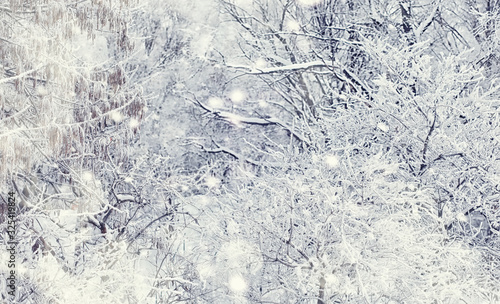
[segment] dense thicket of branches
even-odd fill
[[[15,299],[2,291],[2,299],[25,303],[175,303],[481,303],[500,302],[499,283],[500,183],[500,135],[498,69],[500,6],[496,1],[232,0],[195,1],[125,0],[101,1],[0,1],[0,167],[2,210],[6,210],[7,191],[14,191],[17,198],[18,290]],[[6,216],[0,218],[1,240],[6,243]]]

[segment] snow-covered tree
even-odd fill
[[[196,107],[215,121],[216,132],[200,147],[211,155],[220,155],[222,163],[233,160],[223,171],[212,170],[218,190],[211,193],[220,207],[207,206],[212,220],[225,213],[215,237],[202,248],[207,252],[219,251],[203,270],[215,288],[225,282],[227,302],[236,297],[258,302],[281,297],[278,302],[296,301],[343,302],[431,301],[450,302],[480,298],[487,301],[497,297],[498,291],[493,284],[496,273],[491,267],[480,267],[485,260],[497,262],[498,196],[498,162],[495,155],[498,145],[497,91],[492,69],[484,70],[478,58],[489,58],[475,33],[480,28],[471,25],[470,19],[479,16],[466,2],[453,3],[400,1],[374,2],[350,1],[221,1],[222,17],[233,21],[220,30],[227,34],[238,30],[239,37],[214,43],[211,57],[235,75],[226,82],[218,96],[200,95],[191,98]],[[382,279],[388,283],[385,291],[362,273],[378,276],[400,267],[371,262],[359,240],[373,233],[375,252],[387,252],[400,257],[407,270]],[[354,264],[365,263],[365,268],[333,266],[334,261],[340,260],[336,243],[347,245],[345,258],[356,256]],[[340,270],[353,279],[351,292],[328,282],[338,280]],[[432,259],[434,264],[419,264],[411,259],[421,254]],[[221,262],[228,247],[244,253]],[[476,275],[478,286],[467,289],[467,273]],[[444,266],[458,279],[436,279],[443,274]],[[321,175],[324,165],[336,167],[333,173]],[[307,198],[296,199],[303,183]],[[248,263],[255,260],[263,262],[258,271]],[[403,247],[398,246],[409,236],[417,238]],[[373,230],[379,224],[393,229]],[[218,264],[223,264],[219,273],[211,268]],[[459,16],[455,13],[457,5],[463,8]],[[386,247],[383,239],[395,241]]]

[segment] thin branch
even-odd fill
[[[275,67],[265,68],[253,68],[246,66],[234,66],[228,65],[228,67],[238,69],[244,70],[246,74],[255,75],[259,75],[289,72],[304,71],[313,68],[326,68],[333,71],[334,66],[322,61],[311,61],[313,62],[298,63],[287,65]]]
[[[215,149],[210,149],[200,144],[196,144],[204,151],[208,153],[224,153],[229,155],[233,157],[238,160],[242,160],[250,164],[258,167],[263,165],[253,160],[249,159],[234,151],[224,147],[219,146],[216,142],[213,142],[216,147]]]
[[[420,37],[432,23],[435,19],[437,13],[439,9],[439,4],[435,4],[433,9],[431,13],[429,15],[418,27],[414,32],[417,40],[418,42],[420,39]]]
[[[127,248],[128,249],[133,243],[142,233],[156,222],[168,216],[172,215],[172,212],[170,211],[166,213],[155,219],[148,224],[131,239],[129,244]]]
[[[0,84],[1,84],[14,80],[21,78],[30,74],[36,71],[42,67],[43,66],[39,66],[39,67],[24,72],[12,77],[0,79]]]
[[[434,115],[434,116],[432,124],[425,139],[423,148],[422,153],[422,162],[420,166],[420,172],[418,173],[422,174],[425,169],[427,168],[428,164],[426,164],[428,148],[429,141],[432,134],[435,129],[435,125],[437,120],[437,113],[435,110]]]
[[[291,127],[282,121],[276,118],[266,118],[244,117],[239,115],[224,111],[219,111],[212,108],[199,101],[195,96],[194,98],[196,104],[197,104],[206,111],[213,114],[217,117],[229,122],[236,123],[241,123],[253,125],[259,125],[263,126],[268,125],[278,125],[287,130],[291,135],[302,143],[309,147],[311,145],[306,138],[299,134]]]

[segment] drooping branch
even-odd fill
[[[128,249],[142,233],[146,230],[156,222],[159,221],[164,218],[172,215],[172,211],[169,210],[169,211],[153,220],[149,223],[142,229],[133,237],[131,239],[127,248]]]
[[[334,66],[329,64],[324,61],[319,61],[314,61],[302,63],[298,63],[286,65],[267,68],[253,68],[246,66],[236,66],[228,65],[228,67],[237,69],[242,70],[247,74],[252,75],[260,75],[290,72],[304,71],[308,70],[312,68],[326,68],[333,71]]]
[[[259,125],[263,126],[270,125],[278,125],[284,129],[292,136],[300,142],[304,144],[308,147],[312,144],[308,140],[284,122],[277,118],[271,118],[273,117],[266,118],[246,117],[236,114],[224,111],[220,111],[212,108],[205,104],[200,101],[195,97],[194,100],[196,104],[206,111],[214,115],[218,118],[232,123],[242,123],[252,125]]]
[[[437,117],[437,112],[435,112],[432,124],[430,127],[426,137],[422,151],[422,161],[420,167],[419,174],[422,174],[427,167],[428,166],[427,161],[427,155],[429,144],[430,138],[435,129],[436,125]]]
[[[400,2],[400,6],[402,18],[402,22],[403,30],[406,35],[409,35],[412,29],[411,22],[411,11],[410,2],[406,0]]]
[[[208,148],[203,145],[199,144],[198,144],[202,150],[208,153],[222,153],[227,154],[238,160],[241,160],[255,166],[259,166],[263,165],[258,162],[245,157],[237,152],[225,147],[221,147],[220,145],[215,142],[213,142],[216,147],[217,148]]]
[[[433,9],[432,11],[425,20],[421,22],[419,26],[415,29],[415,34],[417,41],[419,41],[421,36],[427,29],[432,23],[434,21],[439,10],[439,5],[437,4],[435,4]]]

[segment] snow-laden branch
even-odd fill
[[[369,100],[372,100],[372,89],[371,89],[365,84],[353,73],[347,69],[343,69],[343,73],[353,85],[359,86],[361,88],[361,92],[364,93]],[[372,106],[368,104],[367,104],[370,108]]]
[[[14,80],[21,78],[30,74],[36,71],[42,67],[43,66],[39,66],[39,67],[26,71],[15,76],[6,78],[0,79],[0,84],[1,84]]]
[[[425,20],[415,29],[414,33],[417,40],[418,41],[420,41],[420,37],[425,31],[432,22],[436,16],[439,7],[439,3],[437,4],[435,4],[433,10]]]
[[[0,137],[4,137],[11,136],[17,133],[30,131],[31,132],[39,130],[45,130],[49,128],[54,126],[61,127],[70,127],[83,125],[88,124],[93,121],[97,121],[110,114],[117,111],[124,109],[129,106],[136,101],[135,97],[140,93],[138,92],[126,103],[121,106],[111,109],[108,111],[97,115],[96,117],[84,120],[85,121],[70,123],[56,123],[54,118],[52,123],[44,125],[44,126],[28,128],[29,127],[20,127],[15,129],[9,130],[3,133],[0,133]],[[22,110],[17,112],[12,116],[19,115],[19,112],[24,112],[31,107],[27,107]],[[0,79],[0,82],[5,79]],[[6,118],[13,118],[11,116]]]
[[[296,132],[293,128],[289,126],[284,122],[276,118],[266,118],[246,117],[236,114],[230,112],[222,111],[217,110],[212,108],[201,102],[195,98],[196,103],[202,108],[208,112],[212,113],[219,118],[235,124],[241,124],[241,123],[257,125],[278,125],[286,130],[295,138],[310,147],[310,143],[300,134]]]
[[[319,34],[313,34],[306,32],[297,32],[287,31],[283,31],[281,32],[277,32],[263,33],[262,35],[266,36],[283,35],[302,36],[311,38],[324,41],[334,41],[343,43],[351,45],[361,45],[363,44],[357,41],[347,40],[342,38],[334,37],[324,37]],[[342,31],[346,31],[347,29],[348,28],[340,27],[339,28],[333,27],[327,27],[328,29],[332,29]]]
[[[87,221],[97,227],[100,227],[101,226],[101,222],[98,220],[97,219],[95,216],[91,215],[87,215]]]
[[[274,67],[266,68],[255,68],[244,66],[228,65],[228,67],[243,70],[248,74],[253,75],[258,75],[279,73],[286,72],[293,72],[303,70],[307,70],[313,68],[326,68],[333,71],[334,66],[323,61],[311,61],[313,62],[300,63]]]
[[[263,164],[261,164],[256,161],[249,159],[238,153],[230,149],[221,146],[214,142],[217,148],[213,149],[209,149],[202,145],[200,145],[202,149],[206,152],[211,153],[224,153],[230,155],[236,159],[245,161],[246,162],[252,165],[256,166],[260,166]]]
[[[171,211],[167,211],[166,213],[160,216],[153,220],[149,223],[141,230],[131,239],[127,248],[127,249],[130,248],[137,238],[146,230],[152,225],[156,222],[159,221],[164,218],[172,215],[172,213]]]
[[[116,194],[116,199],[121,202],[135,202],[135,197],[133,195],[125,194]]]

